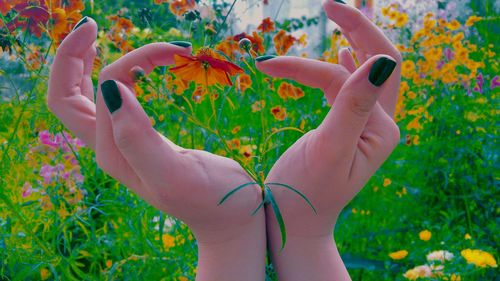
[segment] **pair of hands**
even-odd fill
[[[197,280],[264,280],[266,245],[267,238],[279,277],[283,280],[350,280],[334,244],[332,233],[338,214],[389,155],[399,141],[399,130],[392,118],[399,90],[401,57],[397,50],[376,26],[357,10],[344,4],[329,0],[323,3],[327,16],[339,25],[358,56],[361,65],[358,69],[350,52],[346,48],[339,52],[339,65],[296,57],[279,57],[257,62],[257,68],[268,75],[296,80],[304,85],[322,89],[332,108],[320,126],[306,134],[285,152],[270,171],[266,181],[288,184],[305,194],[317,211],[316,215],[303,200],[285,189],[275,188],[273,192],[286,224],[288,243],[282,251],[278,224],[272,211],[262,209],[253,216],[249,216],[262,200],[260,186],[248,187],[238,192],[221,206],[217,204],[229,191],[252,180],[236,161],[203,151],[185,149],[174,144],[153,129],[145,112],[136,99],[133,89],[135,81],[130,75],[130,70],[139,67],[149,74],[156,66],[171,65],[175,54],[191,54],[191,48],[165,43],[153,43],[133,51],[101,70],[99,84],[113,79],[119,93],[118,109],[110,113],[99,87],[95,103],[91,74],[96,51],[97,24],[89,18],[69,35],[58,49],[51,71],[47,103],[50,109],[68,128],[95,151],[98,166],[157,208],[182,220],[191,228],[198,241],[199,257]],[[387,59],[398,64],[387,67]]]

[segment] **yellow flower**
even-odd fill
[[[392,183],[391,179],[385,178],[383,184],[384,187],[386,187],[392,184]]]
[[[397,16],[395,26],[398,27],[403,27],[407,23],[409,18],[407,14],[403,13],[402,13]]]
[[[411,60],[405,60],[402,64],[402,76],[406,78],[411,78],[415,73],[415,65],[413,61]]]
[[[470,249],[466,249],[461,251],[461,255],[466,259],[467,263],[471,263],[478,267],[482,267],[483,268],[488,266],[491,267],[497,267],[497,263],[494,257],[489,253],[481,250],[475,249],[474,250]]]
[[[432,233],[428,230],[424,230],[419,233],[419,238],[424,241],[429,241],[431,239]]]
[[[163,234],[162,239],[162,243],[165,251],[166,250],[167,250],[175,245],[175,238],[172,236],[167,234]]]
[[[408,255],[408,251],[406,250],[402,250],[394,252],[393,252],[388,255],[394,260],[398,260],[403,259]]]
[[[43,267],[40,271],[40,276],[41,280],[47,280],[50,276],[50,271],[48,269],[44,268]]]
[[[477,22],[482,20],[482,17],[478,17],[478,16],[473,15],[469,17],[465,24],[465,26],[469,27],[473,25]]]
[[[477,114],[473,112],[469,112],[465,115],[465,119],[467,119],[467,120],[472,122],[476,122],[479,118],[478,114]]]
[[[456,20],[454,20],[450,22],[447,25],[448,29],[452,30],[456,30],[460,28],[460,23]]]
[[[386,7],[383,7],[381,10],[382,15],[386,17],[390,16],[389,15],[390,10],[390,6]]]
[[[464,239],[469,240],[472,238],[470,234],[468,233],[466,233],[464,237]]]

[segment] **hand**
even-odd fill
[[[260,187],[248,188],[236,194],[225,204],[218,206],[219,200],[235,187],[253,181],[236,161],[206,152],[181,148],[162,136],[152,128],[148,117],[135,97],[133,87],[135,82],[129,73],[133,69],[142,68],[147,74],[157,66],[172,64],[174,54],[191,54],[191,48],[164,43],[150,44],[131,52],[104,68],[100,74],[96,105],[93,100],[94,95],[91,77],[93,62],[96,53],[95,44],[97,25],[91,18],[87,19],[66,38],[58,49],[51,71],[47,101],[50,109],[72,132],[86,143],[95,151],[98,164],[101,168],[154,206],[184,221],[193,231],[199,246],[199,264],[197,280],[263,280],[265,265],[265,220],[263,210],[254,216],[250,215],[262,200]]]
[[[288,240],[285,248],[281,251],[280,229],[270,208],[266,214],[269,239],[274,261],[280,280],[351,280],[334,245],[332,234],[338,215],[344,207],[355,195],[388,157],[399,141],[399,130],[392,118],[399,89],[401,56],[397,50],[376,26],[357,10],[344,4],[329,0],[323,3],[327,16],[338,24],[356,52],[362,65],[357,69],[349,51],[345,49],[340,52],[340,65],[293,57],[278,57],[258,63],[257,67],[263,72],[272,76],[294,79],[305,85],[322,89],[332,107],[322,124],[315,130],[308,132],[283,154],[271,170],[265,182],[271,186],[285,222]],[[307,204],[294,193],[271,183],[278,183],[290,185],[305,194],[317,211],[316,215]]]

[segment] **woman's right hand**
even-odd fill
[[[335,246],[332,233],[339,213],[364,185],[391,153],[399,141],[399,129],[392,118],[399,90],[401,57],[396,48],[372,22],[356,9],[333,0],[326,0],[323,5],[327,16],[338,24],[358,55],[361,65],[357,68],[349,51],[345,48],[340,54],[340,65],[297,57],[277,57],[257,63],[257,68],[270,76],[294,79],[308,86],[322,89],[332,108],[318,128],[307,133],[288,149],[275,164],[266,179],[266,183],[271,187],[284,219],[288,239],[285,248],[281,251],[280,227],[269,207],[266,217],[268,228],[268,238],[273,257],[273,261],[281,280],[349,280],[349,276]],[[317,210],[317,214],[297,195],[283,188],[279,184],[292,186],[303,193]]]
[[[47,101],[49,108],[63,123],[66,127],[95,151],[97,164],[106,172],[157,208],[182,220],[192,229],[199,246],[199,264],[197,280],[263,280],[265,265],[265,224],[264,211],[260,210],[255,216],[250,216],[262,200],[260,188],[256,186],[242,190],[221,206],[217,204],[228,192],[238,186],[253,181],[236,161],[206,152],[181,148],[157,132],[151,125],[148,117],[136,99],[133,87],[135,82],[130,74],[132,69],[141,68],[148,74],[157,66],[171,65],[175,54],[191,55],[191,45],[186,42],[182,44],[155,43],[144,46],[129,53],[103,69],[99,77],[99,85],[95,104],[91,73],[96,52],[95,43],[97,28],[95,21],[87,17],[73,32],[69,34],[58,48],[51,71]]]

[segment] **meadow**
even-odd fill
[[[12,0],[0,4],[0,280],[193,280],[196,273],[197,247],[190,230],[179,221],[155,209],[97,167],[94,153],[81,141],[73,136],[47,108],[46,97],[49,72],[56,48],[83,16],[91,16],[99,25],[97,58],[94,64],[93,80],[96,87],[99,70],[124,54],[147,43],[182,40],[192,42],[194,51],[207,47],[215,54],[240,66],[245,72],[233,78],[233,86],[205,86],[176,77],[165,67],[158,67],[148,78],[142,77],[136,88],[137,97],[147,112],[154,127],[174,142],[186,148],[202,149],[238,160],[251,174],[265,175],[279,156],[304,133],[317,127],[330,108],[321,92],[289,81],[267,77],[255,69],[254,57],[266,54],[305,55],[300,51],[310,43],[307,36],[294,36],[295,32],[315,23],[314,19],[291,19],[280,22],[267,18],[250,33],[230,34],[229,17],[232,1],[117,1]],[[498,154],[499,73],[498,48],[499,18],[492,1],[466,1],[470,14],[456,19],[446,15],[446,0],[438,12],[419,13],[395,1],[375,10],[375,21],[397,45],[404,58],[401,89],[395,117],[401,131],[401,142],[391,156],[340,216],[335,231],[335,240],[353,280],[498,280],[499,213]],[[340,32],[334,31],[322,39],[326,49],[312,57],[336,64],[338,49],[349,45]],[[277,280],[269,264],[267,280]],[[239,44],[242,38],[249,39],[249,45]]]

